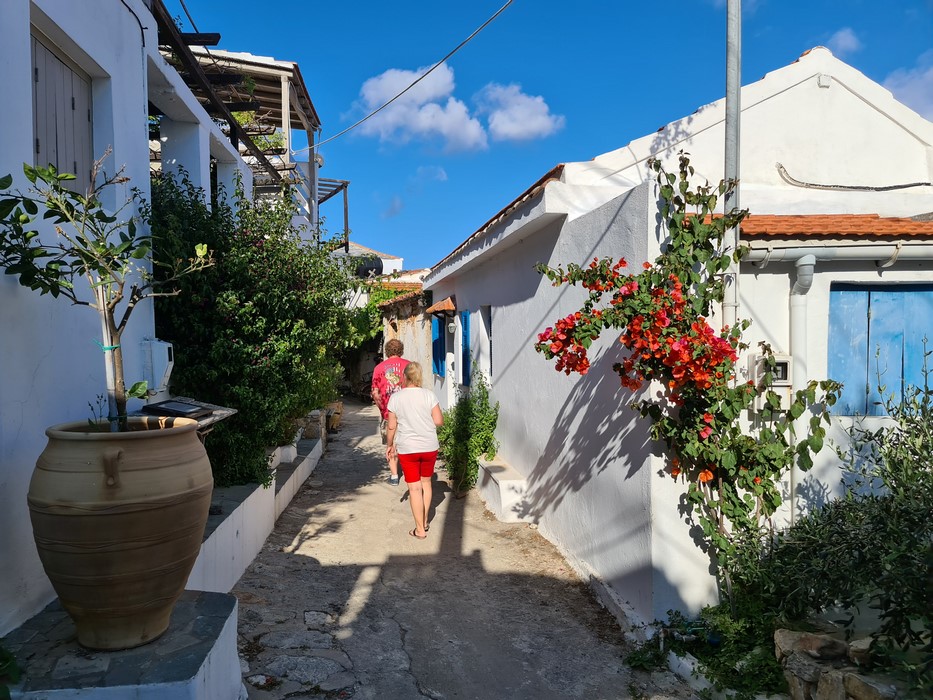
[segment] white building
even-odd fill
[[[687,151],[697,172],[694,183],[723,178],[724,106],[722,99],[619,149],[589,161],[556,166],[433,268],[424,285],[435,298],[435,387],[443,406],[450,406],[473,361],[491,378],[492,398],[502,404],[498,423],[499,457],[523,477],[524,496],[510,514],[538,522],[542,533],[557,545],[575,568],[632,624],[665,617],[668,609],[694,611],[717,598],[708,560],[699,552],[677,507],[683,486],[662,473],[665,462],[611,369],[622,353],[610,333],[593,344],[589,374],[566,377],[533,350],[538,332],[580,307],[582,290],[553,287],[533,266],[585,263],[597,256],[625,257],[633,269],[655,258],[664,237],[657,206],[657,188],[646,162],[656,156],[674,173],[679,150]],[[753,349],[761,339],[792,356],[794,385],[831,376],[848,382],[841,413],[865,412],[872,399],[865,394],[877,341],[888,361],[889,380],[913,373],[921,361],[918,338],[933,333],[933,223],[906,218],[933,212],[933,125],[894,99],[889,92],[820,47],[741,90],[741,205],[753,213],[742,230],[753,254],[740,267],[739,316],[754,321],[745,338]],[[838,491],[838,467],[832,449],[825,449],[806,479],[797,474],[787,490],[798,510]],[[840,440],[849,417],[837,418],[831,435]]]
[[[12,174],[18,187],[26,189],[22,163],[55,164],[60,171],[75,172],[86,186],[91,162],[111,147],[108,173],[122,166],[131,180],[107,205],[117,207],[136,188],[148,196],[150,156],[147,118],[153,105],[161,114],[161,156],[164,169],[185,167],[194,184],[211,191],[211,159],[216,163],[217,180],[231,193],[236,172],[242,173],[248,191],[251,172],[234,147],[159,52],[158,23],[152,12],[164,11],[159,0],[82,0],[4,0],[0,5],[0,64],[4,69],[6,100],[0,115],[0,174]],[[100,325],[96,314],[21,287],[14,276],[0,275],[0,436],[0,562],[0,636],[18,626],[55,597],[42,569],[32,540],[26,495],[32,469],[45,444],[44,430],[48,425],[91,417],[88,405],[105,387],[104,366],[98,344]],[[128,381],[145,378],[142,343],[154,333],[152,304],[147,302],[137,308],[123,338]]]

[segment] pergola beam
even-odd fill
[[[281,182],[281,176],[268,160],[262,152],[240,126],[229,109],[213,89],[203,69],[188,47],[162,0],[154,0],[152,4],[152,13],[159,26],[159,31],[165,35],[174,49],[185,70],[195,84],[205,95],[217,113],[228,123],[231,141],[235,147],[238,142],[242,142],[249,152],[272,178],[277,183]]]

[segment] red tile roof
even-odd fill
[[[387,280],[376,280],[370,284],[373,286],[393,290],[403,291],[422,290],[422,283],[418,282],[406,282]]]
[[[751,214],[741,223],[741,233],[744,238],[771,237],[877,237],[881,238],[902,237],[933,237],[933,221],[899,217],[881,217],[876,214],[786,215]]]
[[[434,304],[427,309],[426,312],[432,314],[439,313],[452,312],[456,312],[456,302],[454,296],[450,296]]]
[[[398,296],[380,303],[376,306],[380,309],[385,309],[394,305],[418,298],[422,295],[421,285],[419,285],[417,289]]]

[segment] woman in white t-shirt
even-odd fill
[[[392,395],[388,401],[387,439],[387,458],[391,460],[397,455],[409,492],[409,500],[416,526],[408,533],[413,537],[425,539],[428,528],[428,514],[432,497],[432,479],[439,446],[436,429],[443,424],[443,417],[437,399],[432,391],[422,388],[422,370],[419,363],[411,362],[404,369],[403,388]]]

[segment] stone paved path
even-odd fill
[[[299,698],[536,700],[572,698],[689,698],[692,693],[669,674],[634,673],[622,661],[628,650],[615,620],[601,607],[551,545],[526,524],[501,524],[485,510],[476,492],[455,500],[440,471],[435,485],[434,508],[428,540],[420,541],[407,534],[412,522],[405,486],[389,486],[374,406],[345,404],[342,430],[330,440],[325,457],[277,523],[264,548],[232,592],[239,598],[239,645],[245,681],[250,699]]]

